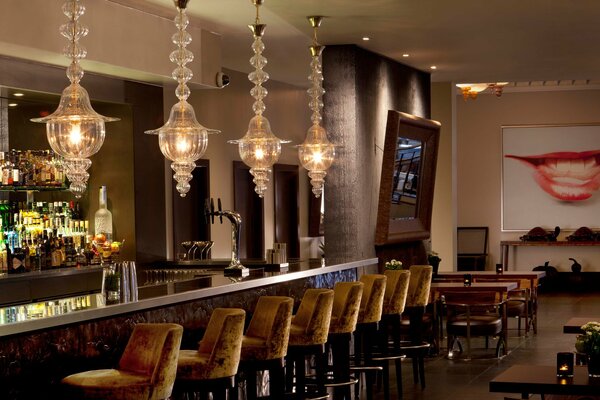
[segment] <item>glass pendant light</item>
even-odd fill
[[[322,97],[325,92],[322,85],[323,79],[321,57],[324,46],[319,45],[317,39],[317,30],[322,21],[322,17],[318,16],[310,16],[308,19],[313,29],[313,44],[310,48],[312,58],[311,65],[311,73],[308,79],[312,83],[311,87],[308,91],[310,99],[309,106],[312,111],[311,120],[313,124],[308,130],[305,140],[302,144],[297,146],[298,150],[299,159],[303,167],[309,171],[308,174],[311,179],[312,191],[315,197],[319,198],[323,192],[324,180],[328,169],[332,164],[335,158],[335,145],[331,144],[328,139],[326,130],[320,124],[322,119],[321,110],[323,107]]]
[[[277,138],[271,130],[269,121],[263,114],[266,108],[264,101],[268,91],[262,86],[270,77],[263,69],[268,60],[262,54],[265,48],[262,38],[266,25],[260,23],[259,10],[264,0],[251,0],[256,8],[256,15],[255,24],[248,25],[254,36],[252,47],[254,54],[249,63],[256,69],[248,75],[248,79],[256,85],[250,92],[255,101],[253,105],[254,116],[250,121],[247,133],[242,139],[229,141],[229,143],[238,144],[239,154],[245,164],[250,167],[250,173],[254,176],[255,191],[261,198],[264,196],[272,167],[278,160],[281,153],[281,144],[290,142]]]
[[[105,122],[118,121],[118,118],[105,117],[95,112],[91,105],[88,93],[79,83],[84,73],[79,61],[86,57],[87,52],[85,48],[79,44],[79,40],[88,34],[88,28],[80,23],[79,18],[85,13],[85,6],[78,0],[67,0],[61,8],[69,21],[60,27],[60,32],[69,42],[63,51],[64,55],[72,60],[65,73],[71,82],[68,87],[63,90],[57,110],[53,113],[45,117],[32,119],[33,122],[45,123],[48,141],[52,149],[58,154],[64,158],[65,173],[70,182],[70,189],[78,199],[85,192],[89,175],[87,171],[92,163],[89,157],[98,152],[103,144],[105,136]]]
[[[172,78],[178,82],[175,93],[179,100],[171,109],[168,121],[161,127],[155,130],[146,131],[147,134],[154,134],[159,136],[159,146],[163,155],[172,162],[170,167],[175,171],[174,178],[177,182],[176,188],[181,197],[185,197],[190,188],[190,182],[193,170],[196,166],[195,161],[202,157],[206,150],[208,142],[208,134],[220,132],[205,127],[196,120],[194,109],[187,101],[190,93],[187,83],[193,76],[192,70],[185,66],[193,60],[193,53],[185,47],[193,41],[191,35],[186,31],[189,21],[186,11],[186,7],[189,0],[173,0],[178,12],[174,20],[175,25],[178,30],[172,37],[172,41],[178,47],[170,55],[170,61],[177,65],[172,74]]]

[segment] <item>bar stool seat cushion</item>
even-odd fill
[[[329,334],[352,333],[355,329],[358,317],[364,284],[361,282],[337,282],[334,288],[334,300],[329,330]]]
[[[105,399],[148,399],[151,390],[150,377],[124,371],[113,369],[96,370],[88,371],[72,375],[63,379],[63,383],[79,389],[71,389],[71,391],[76,391],[81,393],[82,398]]]
[[[118,369],[107,369],[87,371],[68,376],[61,380],[68,398],[81,399],[164,399],[170,397],[174,384],[177,365],[177,358],[183,332],[183,328],[177,324],[149,324],[143,323],[135,326],[124,352],[120,359]]]
[[[384,294],[386,286],[387,278],[385,275],[375,274],[366,274],[361,276],[360,281],[364,283],[363,294],[362,296],[357,324],[365,324],[378,322],[380,321],[383,309]]]
[[[326,344],[331,320],[331,314],[334,294],[333,290],[327,289],[307,289],[304,295],[299,308],[295,316],[293,317],[290,329],[289,346],[305,346]]]
[[[241,347],[245,315],[245,310],[233,308],[218,308],[213,311],[204,336],[200,342],[198,350],[180,350],[177,366],[177,381],[191,381],[208,380],[235,376],[240,361]]]
[[[387,278],[387,283],[385,289],[385,293],[383,307],[383,315],[390,315],[401,314],[404,310],[406,303],[410,277],[411,272],[404,270],[386,270],[384,273]]]
[[[279,296],[262,296],[259,300],[249,326],[242,340],[241,361],[254,360],[270,360],[284,358],[287,352],[293,304],[293,299],[289,297]]]

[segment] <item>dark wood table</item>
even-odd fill
[[[568,320],[563,326],[563,333],[570,334],[579,334],[583,333],[581,326],[591,321],[600,321],[600,318],[596,317],[575,317]]]
[[[600,395],[600,378],[588,378],[587,367],[576,366],[574,372],[574,378],[558,378],[556,375],[556,366],[516,365],[509,368],[493,379],[489,384],[489,388],[490,392],[514,393],[521,393],[523,398],[528,398],[527,394],[541,394],[574,395],[582,396],[589,395]]]

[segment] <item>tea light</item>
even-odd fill
[[[472,275],[470,274],[464,274],[463,276],[464,286],[469,287],[471,286],[472,280]]]
[[[496,264],[496,273],[499,274],[503,274],[503,265],[501,264]]]
[[[572,352],[558,352],[557,355],[557,376],[562,378],[567,377],[572,377],[574,368],[574,356]]]

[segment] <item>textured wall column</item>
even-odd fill
[[[337,158],[326,178],[325,193],[325,252],[328,259],[353,259],[373,257],[375,253],[374,240],[384,139],[388,110],[396,110],[427,118],[430,116],[430,75],[353,45],[327,46],[323,56],[324,85],[326,92],[324,99],[324,124],[332,142],[340,146]]]

